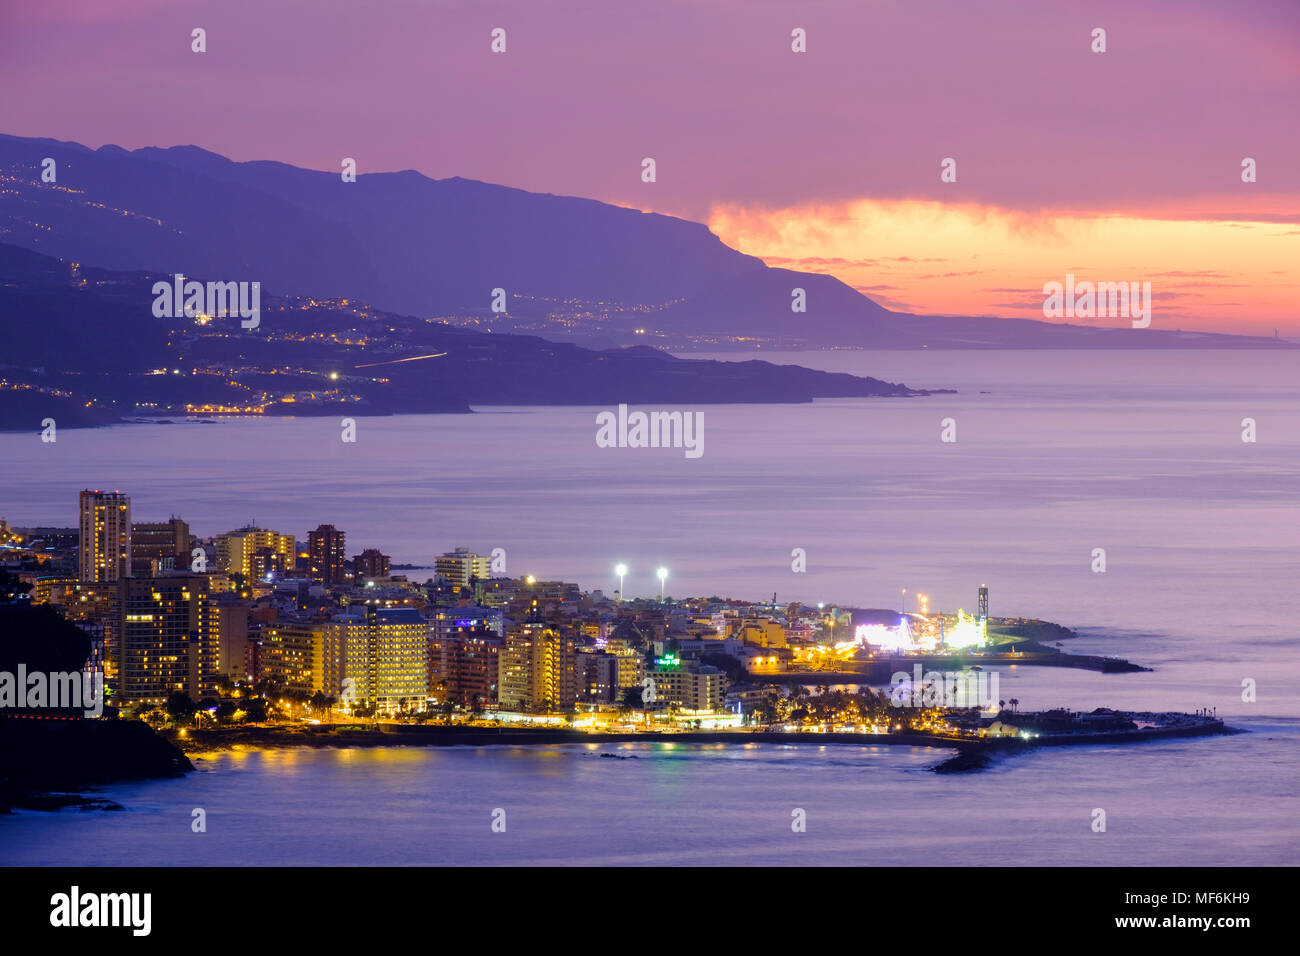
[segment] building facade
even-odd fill
[[[428,690],[429,623],[415,608],[379,608],[361,605],[325,622],[322,652],[322,686],[325,693],[349,705],[373,704],[377,712],[386,713],[424,709]]]
[[[187,570],[189,566],[189,546],[190,534],[188,524],[182,519],[174,517],[165,522],[141,522],[132,524],[131,539],[131,552],[133,575],[146,576],[166,570]]]
[[[79,579],[85,583],[111,583],[130,577],[132,572],[131,535],[131,508],[129,495],[82,490],[79,500]]]
[[[725,696],[725,676],[719,669],[709,666],[694,666],[689,662],[681,662],[671,658],[659,660],[646,674],[654,683],[654,703],[696,712],[716,712],[723,708]]]
[[[619,666],[619,657],[614,654],[597,650],[589,651],[585,650],[578,653],[575,658],[575,679],[578,701],[582,703],[597,704],[616,703],[620,697]]]
[[[490,577],[490,559],[462,547],[440,556],[435,561],[436,573],[454,586],[463,588],[471,586],[471,581],[486,582]]]
[[[309,574],[311,578],[330,587],[343,584],[346,579],[345,532],[330,524],[323,524],[308,533]]]
[[[325,626],[323,622],[287,622],[270,625],[264,629],[259,657],[259,678],[276,681],[289,691],[310,695],[324,690]]]
[[[490,627],[480,625],[460,628],[431,640],[430,676],[431,690],[430,696],[437,700],[473,710],[495,707],[499,701],[500,656],[506,641]]]
[[[388,579],[391,575],[391,558],[378,550],[371,547],[353,558],[353,569],[355,582],[362,584],[368,580],[379,580]]]
[[[295,541],[292,535],[286,535],[270,530],[250,526],[216,537],[216,555],[219,568],[232,574],[239,574],[247,581],[253,578],[260,567],[255,565],[255,558],[260,550],[266,549],[277,557],[282,567],[293,568],[295,561]]]
[[[205,575],[177,574],[143,578],[129,578],[120,582],[120,625],[118,679],[118,694],[125,703],[165,704],[171,693],[185,693],[194,700],[216,695],[220,641],[218,609],[210,594],[209,581]]]
[[[460,706],[483,705],[498,702],[499,658],[503,644],[503,618],[500,610],[478,606],[463,607],[436,607],[428,611],[430,626],[428,693],[431,699],[441,702],[449,700]]]
[[[553,629],[540,620],[532,619],[527,622],[508,627],[500,655],[499,678],[499,701],[502,708],[529,713],[570,713],[577,697],[576,668],[577,638]]]

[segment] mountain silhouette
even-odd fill
[[[489,332],[379,310],[360,302],[284,296],[263,288],[256,329],[243,329],[239,314],[155,315],[152,306],[154,284],[172,285],[165,273],[115,271],[62,260],[0,242],[0,328],[9,334],[0,358],[0,430],[36,428],[51,417],[62,427],[93,426],[119,421],[128,415],[183,416],[223,413],[307,416],[466,412],[474,405],[580,405],[805,402],[818,398],[903,397],[929,393],[872,378],[755,361],[728,362],[684,359],[647,345],[599,350],[529,335]]]
[[[74,143],[0,135],[0,163],[6,186],[0,193],[0,240],[74,262],[116,270],[203,275],[217,280],[258,281],[282,294],[357,299],[397,314],[471,321],[493,331],[526,331],[589,344],[649,344],[678,348],[756,344],[797,347],[854,346],[873,348],[1280,347],[1288,343],[1254,337],[1109,328],[983,317],[915,316],[890,311],[833,277],[774,268],[728,247],[702,224],[585,199],[537,193],[455,177],[436,181],[414,171],[363,174],[346,184],[338,173],[308,170],[270,161],[236,162],[195,146],[93,149]],[[807,311],[791,312],[792,291],[805,289]],[[56,182],[40,181],[45,158],[55,160]],[[504,290],[505,315],[491,311],[495,289]]]

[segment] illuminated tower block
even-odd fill
[[[322,524],[309,533],[310,576],[314,580],[332,586],[344,583],[345,573],[345,532],[337,529],[332,524]]]
[[[177,574],[144,578],[124,578],[120,583],[121,635],[119,653],[120,696],[123,701],[164,704],[172,693],[184,693],[196,701],[215,693],[219,659],[220,637],[219,607],[210,598],[210,581],[205,575]]]
[[[82,583],[106,583],[115,582],[131,576],[131,503],[129,497],[124,494],[82,490],[79,500],[79,576]]]

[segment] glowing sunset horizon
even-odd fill
[[[110,11],[88,0],[57,0],[7,15],[0,48],[0,84],[24,94],[0,100],[0,131],[131,149],[192,143],[237,161],[268,160],[336,171],[341,157],[355,157],[359,174],[413,168],[434,179],[458,176],[544,193],[584,197],[707,223],[725,242],[768,263],[830,273],[890,308],[914,312],[1042,318],[1042,286],[1071,272],[1098,281],[1151,281],[1158,327],[1300,336],[1296,264],[1300,255],[1300,125],[1289,120],[1300,97],[1300,6],[1281,0],[1254,3],[1103,0],[1082,10],[1056,4],[1008,3],[977,10],[957,0],[924,5],[768,3],[669,4],[665,10],[577,3],[547,7],[507,0],[484,12],[469,4],[376,2],[360,16],[349,0],[318,0],[312,14],[255,0],[199,0],[179,11],[163,0],[123,0]],[[639,176],[645,156],[658,163],[653,184]],[[203,55],[191,51],[191,30],[206,30]],[[492,52],[497,29],[508,47]]]
[[[1300,333],[1296,263],[1300,261],[1300,226],[1288,222],[1182,219],[1064,212],[1030,215],[1006,209],[929,202],[863,200],[836,206],[810,206],[771,210],[720,205],[711,211],[708,225],[724,242],[775,267],[831,274],[891,310],[921,314],[974,315],[1045,319],[1043,286],[1070,273],[1082,279],[1105,282],[1150,281],[1159,328],[1263,335]],[[1097,319],[1099,325],[1123,327],[1127,320]]]

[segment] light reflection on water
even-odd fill
[[[978,775],[940,776],[926,772],[947,753],[923,748],[746,744],[738,747],[643,744],[557,747],[318,749],[253,752],[239,766],[229,753],[202,760],[203,772],[182,780],[114,787],[108,792],[128,808],[121,813],[20,813],[0,822],[0,862],[7,864],[107,864],[130,862],[190,864],[696,864],[1077,863],[1082,865],[1296,863],[1298,848],[1293,824],[1291,778],[1260,772],[1270,764],[1289,764],[1298,736],[1295,724],[1241,736],[1118,747],[1067,748],[1015,756]],[[206,809],[208,833],[190,833],[190,810]],[[1107,809],[1108,832],[1090,832],[1091,809]],[[789,829],[793,808],[807,811],[807,833]],[[507,832],[491,833],[492,812],[506,810]],[[605,760],[600,753],[616,752],[635,759]]]
[[[203,536],[256,521],[298,535],[326,520],[348,531],[349,541],[418,565],[457,545],[507,548],[508,569],[613,589],[612,562],[629,563],[628,594],[658,595],[650,568],[670,566],[669,592],[896,607],[900,587],[929,594],[933,609],[971,608],[978,583],[990,584],[992,613],[1039,617],[1084,629],[1071,651],[1126,656],[1156,671],[1121,675],[1026,667],[1001,670],[1002,694],[1028,708],[1183,710],[1210,707],[1255,732],[1234,737],[1033,753],[966,777],[927,774],[939,753],[898,747],[620,745],[628,761],[599,758],[609,747],[275,751],[209,754],[189,779],[109,788],[126,813],[19,814],[0,821],[0,862],[423,863],[1300,863],[1291,800],[1300,781],[1294,756],[1300,710],[1299,616],[1300,355],[1256,353],[833,353],[765,357],[961,391],[917,400],[819,402],[800,406],[706,406],[705,457],[594,446],[594,409],[540,408],[470,415],[360,419],[358,444],[343,446],[330,419],[304,419],[61,431],[57,446],[0,434],[4,514],[12,524],[73,524],[78,490],[98,486],[130,492],[138,521],[180,514]],[[958,419],[958,443],[938,442],[939,419]],[[1100,805],[1108,811],[1108,833],[1091,833],[1089,812]],[[190,833],[190,809],[208,809],[208,834]],[[493,807],[508,809],[507,834],[488,831]],[[1107,548],[1107,574],[1088,571],[1092,548]],[[1244,416],[1259,422],[1259,443],[1239,441]],[[791,808],[808,810],[808,832],[790,832]],[[791,548],[807,549],[808,572],[791,572]],[[1258,682],[1258,701],[1240,699],[1245,678]]]

